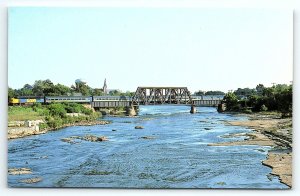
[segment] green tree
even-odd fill
[[[130,97],[134,96],[135,92],[126,91],[125,93],[120,93],[120,96],[132,96]]]
[[[245,88],[238,88],[238,89],[234,91],[234,95],[235,94],[239,96],[248,96],[256,94],[256,90],[255,89]]]
[[[67,94],[71,93],[71,88],[68,87],[64,85],[58,83],[58,85],[57,83],[54,87],[53,85],[53,91],[52,95],[58,96],[69,95]]]
[[[293,97],[293,93],[292,86],[289,86],[289,87],[282,89],[282,91],[281,92],[276,94],[275,96],[279,111],[282,112],[283,116],[284,117],[288,116],[292,116],[292,111],[293,103],[292,105]]]
[[[221,91],[208,91],[204,94],[207,95],[225,95],[225,93]]]
[[[256,87],[256,89],[257,95],[262,96],[265,88],[263,84],[258,84]]]
[[[195,92],[194,95],[198,96],[202,96],[205,95],[205,92],[201,90],[199,90]]]
[[[260,111],[262,103],[262,97],[257,95],[253,95],[249,96],[247,101],[247,105],[252,108],[252,111]]]
[[[52,80],[46,79],[48,80],[39,80],[35,81],[34,85],[33,86],[32,90],[34,94],[34,95],[39,96],[46,96],[55,94],[54,89],[54,84],[50,81]]]
[[[76,83],[75,90],[75,92],[80,93],[84,96],[90,95],[90,87],[86,84],[82,82],[78,83]]]
[[[19,95],[17,96],[30,96],[34,95],[34,94],[32,90],[32,86],[28,84],[26,84],[20,89],[16,90],[17,93],[15,93]]]
[[[96,96],[102,96],[104,94],[102,90],[103,89],[96,88],[94,89],[93,90],[91,95]]]
[[[289,86],[285,84],[278,84],[274,87],[276,88],[274,89],[276,93],[280,93],[285,91],[288,90],[289,90]]]
[[[223,99],[223,102],[227,103],[226,104],[226,110],[233,111],[234,111],[238,110],[240,106],[239,105],[239,101],[237,95],[231,92],[230,92],[226,94],[225,95]]]
[[[8,101],[12,98],[16,97],[17,95],[14,89],[13,89],[9,87],[8,88]]]
[[[112,91],[111,92],[110,90],[109,95],[114,96],[120,96],[121,95],[121,91],[115,90]]]
[[[275,92],[275,87],[274,86],[272,87],[264,88],[263,90],[263,94],[262,95],[267,97],[271,97],[274,96]]]

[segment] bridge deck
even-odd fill
[[[95,108],[105,108],[122,107],[131,106],[132,102],[131,100],[100,100],[102,101],[97,101],[91,102],[91,106]],[[193,105],[198,106],[213,106],[215,107],[222,101],[219,99],[205,100],[195,99],[197,100],[193,100]],[[156,102],[149,102],[145,104],[144,103],[140,103],[137,105],[168,105],[166,104],[173,105],[192,105],[189,103],[185,103],[184,101],[180,103],[164,103],[164,104]]]

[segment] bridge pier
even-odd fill
[[[126,115],[131,116],[136,116],[137,114],[137,107],[134,107],[132,104],[131,106],[127,106],[126,109]]]
[[[191,105],[191,108],[190,113],[192,114],[196,113],[196,106],[195,105]]]

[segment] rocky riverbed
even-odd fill
[[[281,189],[289,189],[287,185],[282,183],[287,174],[279,178],[271,168],[262,164],[262,160],[266,159],[268,151],[274,145],[266,146],[249,145],[209,146],[207,144],[230,142],[237,140],[247,141],[259,136],[257,131],[252,131],[247,127],[229,125],[227,122],[247,121],[247,117],[237,115],[218,113],[215,108],[201,107],[196,114],[190,114],[190,108],[185,106],[146,106],[140,108],[139,116],[132,118],[120,116],[118,117],[106,116],[102,119],[112,123],[105,126],[100,125],[90,126],[72,126],[31,137],[26,137],[18,139],[12,139],[8,141],[8,186],[13,187],[93,187],[126,188],[214,188]],[[135,129],[139,125],[144,129]],[[285,160],[288,158],[276,157]]]
[[[272,168],[272,174],[279,176],[280,181],[290,187],[292,187],[292,118],[287,118],[283,119],[275,115],[251,114],[253,115],[247,115],[250,120],[243,121],[225,121],[224,123],[231,126],[242,126],[247,127],[253,129],[253,131],[249,133],[228,134],[221,136],[225,138],[245,137],[245,139],[240,141],[235,141],[207,144],[210,146],[227,146],[250,145],[270,146],[278,150],[274,151],[269,151],[268,154],[267,159],[262,162],[262,164]]]

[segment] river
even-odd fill
[[[279,182],[276,176],[270,175],[271,169],[260,164],[265,158],[270,147],[254,146],[207,146],[207,144],[212,143],[244,139],[242,138],[221,138],[223,134],[247,132],[252,130],[242,127],[224,125],[224,121],[247,119],[244,117],[217,113],[216,108],[206,107],[197,107],[197,114],[189,114],[190,107],[184,106],[168,106],[141,106],[139,116],[134,118],[124,117],[104,117],[104,120],[112,121],[112,124],[105,125],[68,127],[41,135],[32,136],[8,141],[8,168],[18,168],[23,167],[32,169],[32,174],[20,175],[8,175],[8,186],[13,187],[93,187],[134,188],[238,188],[261,189],[285,189],[289,187]],[[81,140],[72,144],[60,140],[72,136],[83,136],[87,134],[105,136],[110,140],[103,142],[92,142]],[[41,177],[42,181],[31,184],[21,182],[21,180],[35,177]],[[143,129],[135,129],[136,125],[145,127]],[[143,139],[144,136],[151,136],[151,139]]]

